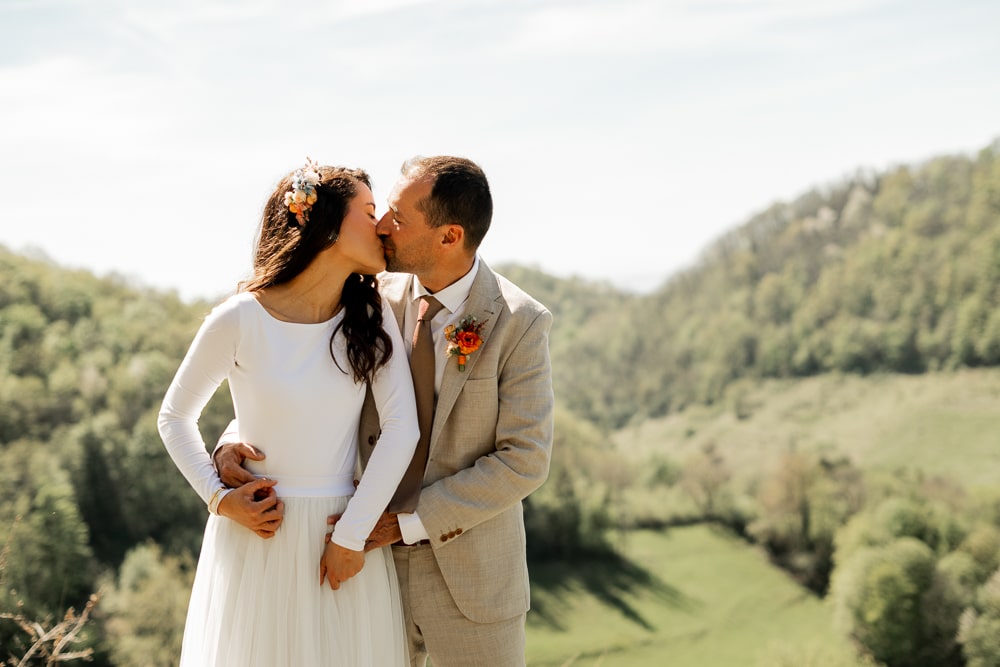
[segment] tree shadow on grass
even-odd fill
[[[531,606],[532,621],[558,631],[568,630],[560,621],[559,607],[576,591],[583,590],[630,621],[649,631],[656,630],[630,602],[630,598],[642,594],[651,594],[666,604],[682,611],[693,611],[699,603],[645,568],[616,552],[610,551],[586,555],[572,561],[546,561],[529,563],[532,587]]]

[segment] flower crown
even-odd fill
[[[305,166],[293,172],[292,189],[285,193],[284,202],[290,212],[294,214],[299,225],[303,227],[308,220],[309,212],[317,199],[316,187],[320,180],[317,163],[308,157]]]

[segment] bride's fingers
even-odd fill
[[[265,513],[267,514],[258,515],[258,525],[262,527],[271,527],[276,529],[282,522],[282,517],[274,514],[275,513]]]
[[[253,501],[254,510],[260,512],[267,512],[277,507],[279,502],[277,495],[271,495],[261,500],[257,500]]]

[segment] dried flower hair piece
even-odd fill
[[[299,225],[303,227],[308,220],[309,212],[317,199],[316,187],[319,183],[318,165],[314,160],[307,158],[306,165],[294,172],[292,182],[292,189],[285,193],[285,206],[294,214]]]

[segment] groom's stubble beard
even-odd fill
[[[386,264],[386,271],[395,273],[404,271],[400,267],[400,263],[396,257],[396,250],[394,245],[389,239],[383,239],[384,256]]]
[[[384,254],[386,262],[386,271],[394,273],[406,273],[417,274],[420,267],[418,262],[411,256],[409,260],[399,258],[397,246],[389,239],[383,239]]]

